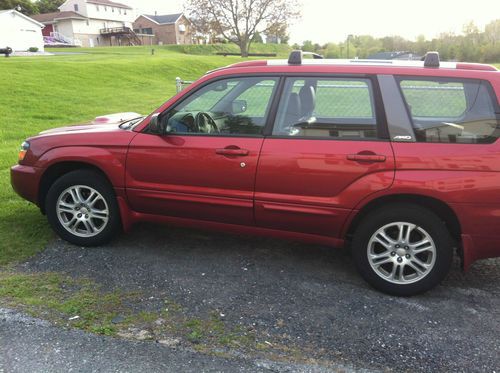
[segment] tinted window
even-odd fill
[[[414,79],[400,78],[400,86],[412,119],[417,141],[424,142],[459,143],[490,143],[495,141],[499,134],[499,121],[495,112],[495,104],[492,98],[492,92],[487,82],[476,80],[456,80],[437,78]]]
[[[209,84],[195,92],[177,106],[160,117],[160,121],[166,121],[166,127],[169,132],[178,133],[201,133],[211,135],[226,135],[230,134],[247,135],[261,135],[266,122],[272,97],[277,84],[277,78],[254,77],[222,80]]]
[[[276,121],[272,135],[283,136],[345,138],[357,139],[372,138],[377,136],[376,119],[371,82],[367,79],[315,78],[287,78],[278,110]]]

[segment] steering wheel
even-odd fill
[[[211,116],[206,112],[200,112],[196,114],[195,118],[195,122],[197,129],[198,127],[199,132],[204,133],[219,132],[219,130],[215,122]]]

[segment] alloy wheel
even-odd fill
[[[436,259],[436,246],[430,234],[421,227],[408,222],[394,222],[383,226],[376,231],[371,237],[368,243],[367,253],[369,264],[378,276],[389,282],[397,284],[407,284],[419,281],[429,274],[434,266]]]
[[[57,200],[56,212],[60,223],[67,231],[74,235],[81,237],[93,237],[100,233],[106,226],[109,220],[109,210],[107,202],[101,194],[95,189],[91,187],[83,185],[75,185],[68,188],[61,193]]]

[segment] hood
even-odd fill
[[[94,120],[88,123],[72,125],[51,129],[44,131],[40,132],[41,135],[58,133],[65,132],[88,131],[86,130],[94,131],[109,130],[112,126],[117,126],[130,120],[143,117],[143,115],[133,112],[125,112],[123,113],[118,113],[101,116],[96,117]]]

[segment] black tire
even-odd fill
[[[445,224],[438,216],[428,209],[413,204],[397,204],[378,209],[365,216],[355,231],[352,243],[352,253],[355,264],[362,277],[375,288],[387,294],[399,296],[411,296],[430,290],[441,282],[449,271],[452,262],[454,242]],[[434,243],[435,253],[425,252],[421,254],[415,254],[407,250],[408,256],[404,254],[400,244],[396,255],[394,250],[396,246],[389,243],[390,249],[377,243],[369,245],[371,239],[378,230],[389,225],[388,229],[392,229],[390,224],[396,222],[405,222],[417,225],[412,234],[420,235],[419,228],[426,232],[431,238]],[[424,275],[419,275],[412,267],[403,265],[415,259],[411,256],[425,255],[423,259],[431,262],[434,257],[433,265],[429,266]],[[371,249],[371,254],[377,254],[376,249],[383,254],[390,252],[386,259],[379,259],[393,261],[382,265],[374,264],[378,271],[373,268],[368,257]],[[401,271],[405,272],[409,270],[408,277],[414,276],[412,283],[401,283]],[[391,271],[397,266],[401,266],[396,271],[394,280],[400,283],[391,282],[390,275],[386,278],[382,276]],[[401,260],[401,264],[395,261]],[[423,276],[419,280],[418,276]]]
[[[104,244],[110,241],[121,229],[121,221],[119,213],[119,209],[113,189],[109,182],[101,175],[97,172],[90,170],[75,170],[62,176],[53,183],[46,196],[45,205],[48,221],[52,228],[62,239],[79,246],[95,246]],[[95,235],[88,237],[82,237],[72,233],[64,227],[58,216],[57,209],[58,198],[71,186],[79,186],[90,187],[96,191],[102,196],[102,200],[98,203],[105,203],[108,211],[107,219],[106,223],[98,219],[93,221],[101,222],[100,231],[95,229]]]

